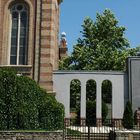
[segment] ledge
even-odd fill
[[[62,140],[63,138],[63,131],[42,131],[26,130],[28,131],[24,130],[26,131],[20,130],[16,131],[0,131],[0,140]]]
[[[24,67],[28,68],[26,67],[32,67],[32,65],[0,65],[0,68],[5,67],[9,68],[12,67],[12,68],[21,67],[26,68]]]
[[[112,75],[125,75],[126,73],[127,72],[119,71],[91,71],[77,70],[73,71],[75,70],[55,70],[54,69],[53,74],[98,74],[96,75],[100,74],[109,75],[107,74]]]
[[[19,73],[25,75],[30,75],[31,73],[32,66],[30,65],[0,65],[0,68],[11,68],[17,71],[17,73]]]

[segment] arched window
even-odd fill
[[[18,4],[14,4],[11,8],[11,31],[10,48],[10,65],[25,65],[27,64],[27,60],[28,40],[28,9],[26,5],[27,4],[20,3],[16,3]]]

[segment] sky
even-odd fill
[[[60,7],[60,35],[62,31],[63,32],[66,32],[67,36],[66,35],[68,45],[68,49],[69,53],[71,53],[73,49],[73,45],[75,45],[77,41],[78,38],[81,37],[82,34],[80,32],[82,29],[81,25],[83,24],[83,20],[88,16],[92,18],[95,22],[96,18],[96,13],[103,13],[103,12],[106,8],[111,10],[114,14],[116,18],[119,22],[119,26],[123,26],[126,27],[125,37],[128,39],[131,47],[136,47],[140,45],[140,0],[63,0],[63,2]]]

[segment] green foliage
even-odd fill
[[[102,15],[97,13],[96,19],[95,23],[90,17],[85,18],[84,22],[82,26],[83,30],[81,31],[82,35],[82,37],[77,40],[77,44],[74,47],[73,51],[71,55],[60,62],[60,69],[85,70],[125,70],[125,62],[127,57],[130,56],[135,55],[138,50],[137,48],[130,49],[128,40],[124,37],[125,31],[126,29],[123,27],[118,25],[118,22],[115,17],[113,13],[109,10],[105,10]]]
[[[96,124],[96,101],[87,101],[86,104],[86,125],[95,126]],[[102,103],[102,121],[104,122],[106,119],[108,113],[108,109],[107,105],[103,102]],[[79,124],[80,124],[80,111],[78,108],[77,113],[76,123]]]
[[[49,96],[45,93],[47,92],[42,91],[41,101],[39,107],[39,114],[38,116],[39,120],[40,128],[50,130],[54,130],[63,129],[64,112],[64,108],[62,104],[58,103],[54,97],[55,96]]]
[[[35,81],[34,81],[28,77],[22,76],[17,76],[15,72],[10,70],[0,69],[0,80],[1,78],[0,85],[0,130],[15,130],[22,129],[26,130],[33,129],[37,129],[54,130],[61,129],[63,126],[64,109],[62,105],[61,104],[57,102],[55,98],[50,96],[37,85]]]
[[[82,28],[82,32],[81,30],[82,37],[77,40],[77,44],[74,46],[72,54],[61,61],[60,62],[59,68],[62,70],[122,70],[126,70],[125,64],[126,62],[126,58],[129,56],[134,56],[138,52],[140,47],[134,48],[130,48],[129,43],[129,41],[124,37],[126,29],[125,27],[119,25],[117,20],[114,15],[110,10],[106,9],[102,14],[97,14],[96,19],[94,22],[90,17],[86,17],[83,23]],[[106,83],[107,84],[104,84],[102,90],[103,88],[102,96],[103,94],[103,100],[107,103],[111,103],[111,97],[112,99],[111,90],[111,84]],[[93,88],[90,83],[88,83],[87,94],[87,100],[95,99],[95,90],[91,89]]]
[[[108,108],[105,102],[103,100],[102,102],[102,122],[104,123],[106,120],[108,113]]]
[[[80,97],[81,89],[81,85],[80,81],[75,79],[76,80],[72,80],[71,82],[70,89],[70,106],[71,110],[74,109],[78,108],[80,105]]]
[[[16,92],[16,79],[15,72],[13,71],[10,72],[0,69],[0,129],[11,129],[9,128],[14,127],[13,124],[13,117],[16,106],[14,102],[16,99],[16,97],[14,93]]]
[[[123,126],[128,129],[132,129],[134,124],[134,118],[133,114],[132,107],[131,103],[128,101],[125,108],[123,116]]]
[[[86,111],[87,109],[86,114],[86,124],[89,125],[95,125],[96,123],[96,102],[94,101],[87,101],[86,106]]]
[[[87,81],[86,90],[86,100],[89,101],[94,101],[96,98],[96,82],[93,80],[89,80]]]
[[[102,100],[106,103],[107,103],[111,104],[112,102],[112,83],[108,80],[104,80],[102,83]]]
[[[138,122],[137,117],[137,109],[134,113],[134,123],[136,126]]]
[[[66,131],[68,135],[79,135],[80,137],[81,133],[81,132],[77,130],[74,130],[67,128]]]
[[[16,116],[15,120],[17,128],[16,129],[34,129],[38,128],[39,125],[38,120],[38,98],[40,93],[40,89],[38,85],[31,79],[27,77],[19,76],[17,77],[16,78],[17,85],[17,90],[14,94],[16,95],[16,99],[15,103],[17,107],[16,108],[16,112],[15,116]]]

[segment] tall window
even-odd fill
[[[11,40],[10,57],[10,64],[13,65],[26,65],[27,63],[27,58],[28,42],[28,9],[26,5],[21,3],[17,4],[16,4],[11,7],[11,16],[12,20],[11,33]]]

